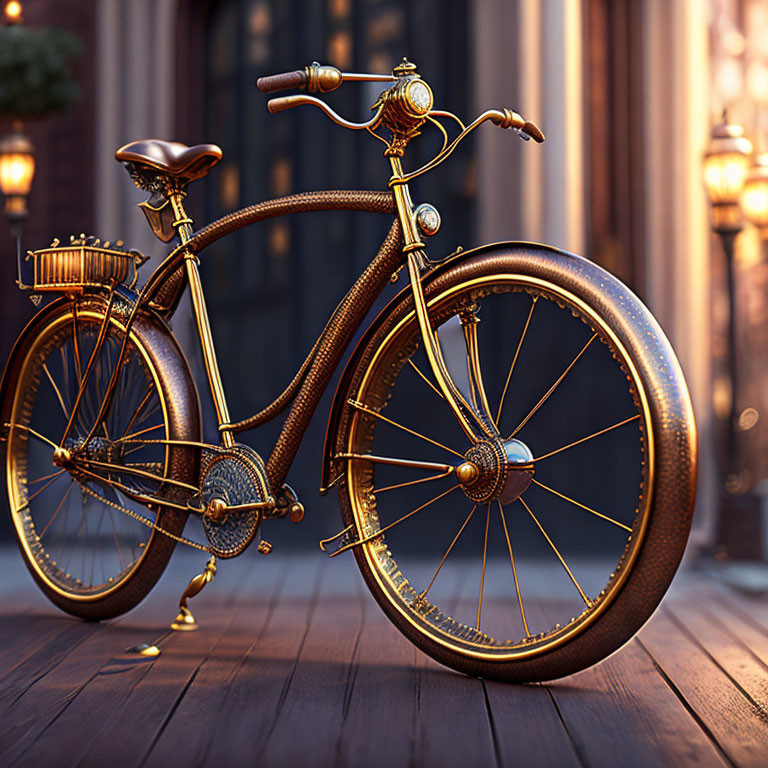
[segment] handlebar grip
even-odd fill
[[[494,112],[490,119],[494,124],[504,129],[512,129],[526,135],[522,138],[526,137],[531,138],[538,143],[545,142],[545,136],[535,123],[525,120],[522,116],[515,112],[506,108]]]
[[[308,73],[304,69],[259,78],[256,83],[258,90],[264,93],[276,92],[282,90],[305,87],[309,80]]]
[[[539,144],[545,141],[545,137],[543,133],[535,123],[528,121],[526,121],[520,130]]]

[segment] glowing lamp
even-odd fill
[[[21,3],[16,0],[9,0],[5,3],[4,10],[4,21],[6,25],[18,24],[23,22],[22,13],[22,8]]]
[[[0,190],[5,198],[4,215],[12,222],[22,221],[27,215],[27,198],[30,192],[35,169],[34,150],[32,143],[21,131],[21,123],[14,123],[13,132],[0,139]]]
[[[742,126],[728,124],[724,114],[723,122],[713,128],[710,141],[704,158],[704,182],[712,207],[712,219],[713,229],[719,233],[736,233],[742,229],[742,221],[739,201],[749,170],[749,156],[752,150],[751,142],[744,137]]]

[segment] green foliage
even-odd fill
[[[30,28],[23,25],[0,26],[0,117],[24,118],[37,118],[68,109],[78,100],[80,91],[70,66],[71,60],[80,55],[82,48],[80,41],[68,31],[52,27]]]

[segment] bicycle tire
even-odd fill
[[[637,416],[574,446],[595,456],[607,450],[611,469],[636,464],[630,477],[638,479],[634,490],[619,483],[611,498],[622,500],[610,525],[593,505],[566,503],[580,500],[545,483],[546,491],[531,483],[522,495],[527,504],[498,505],[502,517],[489,541],[490,503],[473,534],[479,551],[485,515],[482,574],[457,560],[454,594],[431,601],[429,591],[440,573],[445,574],[464,527],[446,551],[445,546],[465,518],[454,513],[448,502],[462,488],[423,506],[442,510],[440,521],[421,534],[423,544],[442,538],[426,577],[397,552],[407,551],[412,539],[404,533],[416,503],[400,506],[383,500],[446,480],[385,486],[395,470],[369,460],[336,460],[342,516],[350,538],[365,537],[365,542],[352,547],[365,582],[382,609],[404,635],[432,658],[464,674],[517,683],[555,679],[588,667],[611,654],[633,636],[658,606],[682,558],[692,518],[696,480],[696,436],[692,409],[680,367],[662,330],[642,303],[614,277],[586,259],[542,246],[509,244],[479,249],[436,271],[425,287],[431,322],[441,331],[463,309],[502,300],[518,302],[517,325],[522,326],[528,304],[547,307],[547,312],[562,321],[553,349],[564,346],[572,336],[599,340],[575,367],[598,390],[591,402],[600,404],[602,386],[616,390],[616,408],[634,407]],[[397,401],[397,383],[421,346],[411,297],[406,293],[362,341],[339,396],[345,404],[332,445],[335,455],[378,455],[377,438],[396,445],[384,430],[395,431],[392,422],[417,430],[424,410],[409,394],[401,408]],[[571,532],[600,524],[625,538],[606,547],[615,563],[602,577],[604,586],[583,591],[562,553],[584,547]],[[537,593],[535,602],[543,630],[529,626],[521,590],[523,561],[514,562],[516,534],[550,556],[546,572],[564,590],[549,602]],[[503,611],[517,611],[510,639],[496,639],[481,629],[481,619],[489,544],[509,553],[507,584],[498,600],[501,627],[513,622]],[[578,464],[575,447],[546,460],[557,460],[564,476],[571,472],[592,493],[601,483],[581,478],[595,472]],[[558,444],[550,435],[535,433],[536,414],[512,432],[536,447],[535,456]],[[474,581],[480,592],[477,621],[465,622],[467,581]],[[467,448],[466,438],[456,430],[456,441],[441,443],[461,456]],[[570,423],[590,416],[590,408],[565,408]],[[571,615],[576,585],[585,602]],[[600,363],[601,379],[589,379],[589,366]],[[583,516],[559,521],[564,507]],[[443,551],[445,555],[427,588],[422,589]],[[553,611],[566,612],[562,620],[547,625]],[[636,507],[632,514],[624,510],[636,490]],[[516,354],[525,349],[526,327]],[[543,476],[541,461],[533,477]],[[563,400],[564,384],[555,393]],[[536,365],[526,371],[535,378]]]
[[[91,296],[77,302],[61,299],[44,308],[30,323],[15,346],[4,377],[3,418],[7,424],[6,473],[11,515],[17,542],[28,570],[47,598],[64,611],[87,620],[104,620],[130,611],[147,595],[164,571],[177,542],[153,528],[151,523],[180,536],[188,515],[165,506],[153,512],[86,470],[52,466],[51,457],[65,430],[82,380],[88,382],[66,443],[75,446],[86,437],[122,346],[130,306],[118,300],[113,307],[102,346],[95,356],[90,377],[84,376],[88,360],[96,349],[107,303],[105,296]],[[143,313],[133,323],[115,396],[104,420],[103,432],[97,429],[92,456],[130,470],[137,468],[155,475],[195,483],[197,450],[186,446],[140,443],[136,432],[154,440],[199,440],[199,412],[192,382],[178,347],[164,326]],[[163,484],[110,469],[109,477],[140,492],[158,491]],[[128,508],[150,521],[149,527],[120,510]]]

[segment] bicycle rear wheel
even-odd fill
[[[695,484],[695,429],[685,384],[669,344],[646,308],[617,280],[589,261],[558,252],[502,248],[470,258],[432,280],[427,292],[430,319],[437,330],[450,373],[472,409],[486,413],[497,437],[471,445],[433,384],[410,299],[392,312],[366,341],[344,395],[347,404],[335,442],[344,523],[363,543],[352,547],[365,580],[384,611],[411,641],[442,663],[469,674],[515,682],[551,679],[572,673],[604,658],[630,638],[658,606],[683,553],[692,515]],[[392,459],[423,462],[421,469],[384,462]]]
[[[7,483],[13,524],[25,563],[41,589],[55,605],[74,615],[98,621],[129,611],[143,599],[163,572],[176,542],[154,529],[154,524],[178,536],[184,528],[186,514],[164,507],[149,509],[131,496],[135,494],[154,495],[163,485],[162,478],[193,480],[194,449],[150,440],[195,439],[194,418],[184,427],[178,423],[178,404],[172,407],[168,399],[174,385],[165,366],[173,359],[173,346],[143,317],[130,332],[112,404],[88,439],[125,341],[125,312],[113,312],[105,323],[103,301],[61,302],[36,317],[11,362],[18,382],[10,396],[6,457]],[[54,456],[60,444],[77,459],[63,463]],[[165,347],[165,360],[158,355],[159,343]]]

